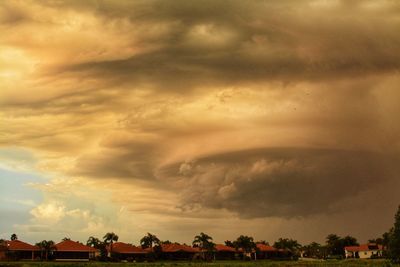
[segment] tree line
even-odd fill
[[[358,246],[359,244],[356,238],[350,235],[342,237],[335,234],[330,234],[326,237],[325,244],[320,244],[316,242],[312,242],[306,245],[302,245],[296,240],[289,238],[280,238],[271,245],[275,248],[285,250],[295,257],[300,256],[300,252],[305,257],[325,259],[326,258],[344,258],[345,254],[344,249],[347,246]],[[384,257],[389,258],[396,262],[400,262],[400,205],[394,217],[395,221],[394,226],[377,238],[368,240],[369,243],[374,243],[383,247]],[[102,239],[92,236],[88,238],[86,245],[98,249],[100,252],[99,260],[110,260],[107,249],[108,246],[112,251],[112,244],[118,241],[119,236],[113,232],[109,232],[104,235]],[[266,240],[254,241],[253,237],[245,235],[241,235],[235,240],[226,240],[224,245],[240,250],[245,253],[249,253],[257,251],[257,243],[270,245]],[[204,253],[204,259],[211,259],[216,247],[212,237],[205,233],[201,232],[200,234],[195,236],[191,246],[200,248]],[[144,237],[140,239],[140,246],[144,249],[151,248],[151,251],[160,252],[162,244],[173,244],[168,240],[161,241],[155,234],[147,233]],[[54,249],[55,242],[51,240],[43,240],[35,244],[41,249],[41,254],[43,259],[48,259]],[[12,234],[10,240],[17,240],[18,238],[16,234]],[[62,240],[70,240],[70,238],[66,237]]]

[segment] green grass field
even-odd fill
[[[355,266],[353,267],[362,266],[400,266],[392,264],[390,262],[383,260],[350,260],[334,261],[336,260],[328,261],[281,261],[283,262],[275,261],[264,261],[260,260],[258,261],[247,262],[239,261],[221,261],[209,263],[199,262],[166,262],[144,263],[113,263],[91,262],[82,263],[78,262],[0,262],[0,266],[19,267],[71,267],[75,266],[82,267],[135,267],[133,266],[142,267],[219,267],[227,267],[231,266],[236,267],[265,267],[302,266],[306,267],[310,266],[332,266],[330,267],[339,266]]]

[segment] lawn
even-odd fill
[[[0,262],[0,266],[19,267],[72,267],[76,266],[81,267],[103,267],[101,266],[110,267],[190,267],[227,267],[231,266],[236,267],[267,267],[302,266],[306,267],[311,266],[321,267],[328,266],[334,267],[335,266],[352,266],[356,267],[361,266],[400,266],[400,265],[394,265],[387,261],[383,260],[345,260],[339,261],[335,260],[329,261],[281,261],[283,262],[275,261],[266,261],[261,260],[257,261],[248,262],[236,261],[221,261],[209,263],[199,262],[166,262],[144,263],[114,263],[92,262],[88,262],[84,263],[80,262]]]

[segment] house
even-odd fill
[[[93,258],[95,257],[96,253],[98,253],[98,250],[92,247],[84,245],[84,244],[70,240],[65,240],[55,245],[53,255],[56,261],[88,261]]]
[[[359,258],[363,259],[372,258],[377,258],[382,257],[383,249],[382,245],[378,245],[374,243],[367,243],[369,244],[365,244],[357,246],[347,246],[344,248],[345,252],[345,257],[348,258]]]
[[[214,259],[219,260],[231,260],[235,259],[235,256],[237,252],[235,248],[231,247],[221,244],[216,244],[215,249]]]
[[[6,260],[7,250],[7,246],[5,242],[0,242],[0,261],[5,260]]]
[[[257,243],[256,246],[256,259],[269,259],[278,258],[280,254],[280,251],[272,246],[260,243]]]
[[[115,242],[117,243],[110,244],[107,248],[108,253],[112,258],[117,259],[121,261],[142,261],[145,259],[148,252],[145,250],[139,247],[137,247],[133,245],[121,242]]]
[[[40,248],[37,246],[35,246],[19,240],[12,240],[10,241],[5,241],[6,250],[2,253],[4,253],[5,258],[12,260],[33,260],[40,257]]]
[[[160,255],[161,259],[168,260],[192,260],[197,255],[201,252],[198,248],[194,248],[187,245],[183,245],[174,243],[172,244],[162,244],[160,247]]]

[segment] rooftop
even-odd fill
[[[185,245],[178,244],[172,243],[174,244],[162,244],[161,247],[163,252],[180,252],[178,251],[189,252],[194,253],[199,251],[199,249],[195,248]]]
[[[70,240],[65,240],[55,245],[56,250],[59,251],[71,251],[90,252],[94,252],[98,251],[98,250],[92,247],[84,245],[84,244]]]
[[[6,241],[6,244],[8,248],[8,250],[19,251],[38,251],[41,249],[37,246],[35,246],[19,240],[13,240],[11,241]]]
[[[261,244],[262,243],[257,243],[256,245],[258,250],[262,252],[275,251],[277,251],[277,249],[269,245]]]
[[[146,253],[148,252],[139,247],[137,247],[133,245],[121,242],[117,242],[112,244],[112,252],[126,254],[142,253]],[[110,246],[109,246],[107,248],[110,252]]]
[[[227,246],[222,244],[216,244],[215,249],[218,251],[232,252],[236,252],[236,249],[232,247]]]

